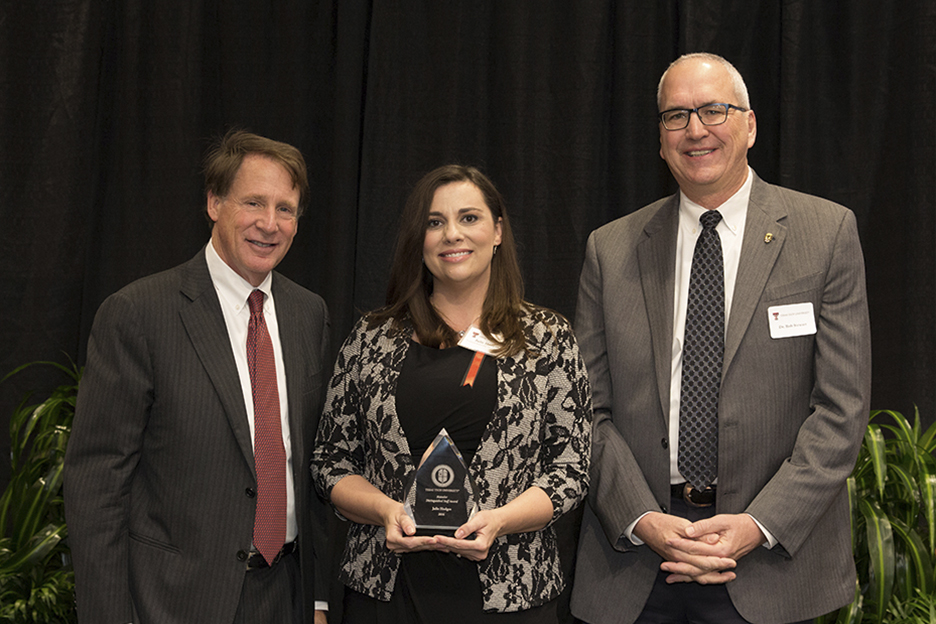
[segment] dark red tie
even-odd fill
[[[286,457],[282,439],[281,418],[275,364],[271,339],[263,315],[264,293],[255,289],[248,298],[250,313],[247,342],[247,358],[253,395],[255,435],[254,448],[258,490],[253,541],[255,547],[271,565],[284,544],[286,533]]]

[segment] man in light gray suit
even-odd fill
[[[78,615],[81,623],[309,623],[326,619],[313,598],[326,599],[326,574],[315,569],[324,559],[324,507],[314,493],[310,477],[310,458],[329,368],[327,308],[321,298],[273,271],[293,242],[301,210],[309,195],[305,162],[296,147],[237,130],[229,133],[207,154],[206,165],[207,215],[213,224],[211,240],[190,262],[133,283],[106,299],[96,315],[66,458],[65,505],[76,578]]]
[[[595,415],[591,488],[580,541],[572,600],[572,613],[588,624],[647,622],[737,622],[783,623],[807,620],[850,602],[856,589],[846,485],[866,427],[870,392],[870,343],[863,262],[854,215],[841,205],[765,183],[748,167],[747,152],[756,138],[756,122],[741,75],[726,61],[711,54],[681,56],[663,75],[658,89],[661,152],[681,191],[596,230],[589,238],[579,295],[575,329],[592,383]],[[717,279],[692,287],[703,239],[716,242]],[[715,367],[709,410],[693,393],[710,361]],[[719,298],[701,318],[692,301],[715,293]],[[698,335],[717,326],[704,350],[698,346]],[[712,466],[708,478],[695,477],[699,464]],[[703,427],[710,413],[715,428]]]

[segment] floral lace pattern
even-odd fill
[[[588,484],[588,470],[591,448],[591,397],[585,368],[568,321],[552,312],[537,308],[524,316],[527,345],[536,358],[522,352],[514,356],[497,358],[497,406],[469,468],[476,482],[481,509],[491,509],[505,505],[528,488],[538,486],[550,497],[554,509],[551,524],[540,531],[501,536],[492,544],[487,558],[478,564],[486,611],[506,612],[523,610],[553,600],[564,586],[552,522],[584,500]],[[329,387],[312,462],[312,471],[317,487],[328,498],[333,486],[345,476],[359,474],[394,500],[401,500],[408,475],[415,469],[395,407],[396,383],[407,353],[411,332],[395,330],[390,322],[368,330],[362,318],[343,345]],[[390,600],[401,557],[386,548],[384,527],[350,523],[340,579],[352,589],[378,599]]]

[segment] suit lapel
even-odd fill
[[[636,247],[642,288],[649,319],[657,385],[662,412],[668,419],[670,398],[674,293],[674,268],[678,219],[678,193],[664,203],[644,228],[645,239]]]
[[[181,291],[191,302],[180,311],[180,317],[194,348],[218,394],[236,439],[250,467],[254,471],[254,457],[243,393],[237,368],[231,351],[230,340],[219,301],[208,271],[203,249],[193,260],[186,264]]]
[[[723,371],[723,379],[746,331],[785,241],[786,228],[782,221],[786,216],[785,208],[781,200],[775,196],[770,186],[755,175],[748,206],[738,270],[726,335],[725,356]]]
[[[299,338],[297,332],[296,319],[309,312],[296,309],[295,300],[284,291],[278,274],[273,272],[272,288],[276,310],[276,315],[287,387],[288,417],[293,458],[303,458],[301,445],[304,439],[303,428],[304,423],[301,412],[302,405],[301,384],[294,376],[300,371],[309,369],[303,364]],[[303,469],[300,461],[293,461],[294,469]]]

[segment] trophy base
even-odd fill
[[[455,533],[458,527],[427,527],[425,526],[421,527],[417,526],[414,536],[431,536],[440,535],[454,538]],[[470,540],[474,540],[477,534],[473,533],[472,534],[462,539]]]
[[[428,527],[417,527],[415,534],[417,536],[427,536],[442,535],[450,537],[454,537],[455,532],[458,528]]]

